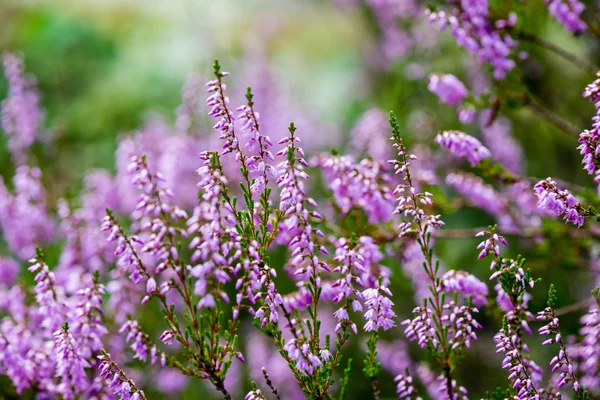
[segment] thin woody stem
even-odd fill
[[[521,39],[535,45],[543,48],[561,57],[586,73],[595,74],[600,68],[589,62],[580,58],[560,47],[534,34],[517,29],[513,29],[517,38]]]
[[[543,117],[556,127],[568,134],[574,136],[578,136],[583,131],[578,128],[552,111],[542,105],[534,99],[532,97],[530,94],[526,94],[522,99],[523,103],[530,109],[535,113]]]

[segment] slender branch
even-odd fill
[[[543,48],[557,55],[570,62],[575,66],[587,73],[595,74],[600,68],[589,62],[578,57],[577,56],[534,34],[517,29],[512,30],[518,38]]]
[[[584,22],[588,25],[589,31],[590,32],[594,35],[600,38],[600,25],[598,25],[598,23],[594,21],[590,21],[589,19],[585,18],[583,18]]]
[[[578,136],[583,131],[576,127],[555,113],[534,100],[531,95],[527,94],[522,100],[525,105],[529,107],[532,111],[548,120],[552,124],[561,130],[570,135],[574,136]]]
[[[281,398],[278,391],[274,386],[268,374],[266,369],[263,366],[262,371],[263,375],[267,384],[271,391],[276,397],[279,400],[281,400]]]
[[[595,301],[594,299],[587,299],[576,303],[572,304],[555,310],[555,311],[556,316],[559,316],[573,312],[579,311],[579,310],[587,308],[596,302]]]

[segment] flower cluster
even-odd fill
[[[582,163],[588,174],[593,175],[596,182],[600,184],[600,171],[599,167],[600,163],[598,156],[600,149],[599,145],[600,143],[600,78],[599,78],[585,88],[583,96],[590,99],[594,103],[596,110],[596,114],[592,119],[592,128],[589,130],[585,130],[580,134],[579,139],[580,146],[578,148],[582,157]]]
[[[535,379],[532,375],[531,371],[525,363],[521,356],[517,346],[514,342],[513,336],[512,338],[504,327],[495,337],[497,344],[497,352],[504,353],[505,357],[502,363],[502,369],[508,369],[510,373],[509,380],[511,380],[513,389],[517,390],[517,396],[521,399],[531,399],[539,397],[538,392],[535,386]]]
[[[291,134],[278,142],[287,145],[276,154],[288,158],[278,165],[279,175],[277,179],[277,185],[281,188],[280,201],[280,209],[285,217],[283,224],[286,230],[297,233],[288,244],[292,250],[292,259],[291,263],[296,269],[296,274],[301,275],[305,274],[315,275],[318,269],[330,270],[325,262],[319,260],[313,250],[317,249],[327,255],[326,249],[315,245],[313,237],[323,237],[322,231],[312,227],[309,219],[313,218],[317,220],[321,219],[321,215],[315,211],[310,211],[306,208],[307,204],[317,208],[317,203],[311,198],[306,195],[303,181],[310,177],[303,169],[309,165],[304,159],[304,151],[298,145],[300,139],[295,135],[296,129],[292,123],[289,130]]]
[[[586,211],[575,197],[567,190],[561,190],[553,179],[548,178],[537,183],[534,187],[534,191],[538,198],[538,207],[548,211],[556,216],[563,215],[564,220],[580,227],[585,223]]]
[[[367,272],[364,265],[365,260],[358,248],[356,240],[349,241],[342,238],[336,244],[336,250],[334,260],[341,264],[331,271],[343,275],[331,285],[339,291],[333,300],[335,303],[341,303],[341,307],[332,314],[338,321],[336,328],[337,332],[345,326],[349,326],[356,335],[358,332],[355,322],[350,321],[349,314],[350,309],[355,312],[363,310],[362,302],[364,299],[361,291],[355,287],[364,285],[357,274]]]
[[[134,382],[125,375],[125,374],[113,360],[109,353],[104,352],[97,357],[101,362],[99,366],[100,376],[106,378],[110,383],[107,385],[113,390],[114,394],[118,395],[121,400],[145,400],[146,398],[144,392],[137,388]]]
[[[480,178],[471,174],[461,173],[449,173],[446,178],[446,184],[453,188],[467,199],[471,203],[475,206],[484,210],[498,218],[500,225],[512,225],[511,216],[507,213],[508,207],[507,201],[491,186],[487,184]]]
[[[464,84],[456,77],[450,74],[440,75],[436,74],[432,74],[429,78],[428,88],[432,93],[436,94],[442,103],[457,106],[461,105],[468,93],[468,92]]]
[[[396,392],[399,399],[410,399],[421,400],[422,398],[418,396],[418,392],[415,389],[412,376],[411,377],[407,369],[406,373],[397,375],[394,379],[397,383]]]
[[[585,10],[585,5],[578,0],[545,0],[549,11],[566,29],[575,33],[579,33],[585,31],[587,28],[587,24],[581,19],[580,14]]]
[[[158,351],[157,346],[153,344],[150,338],[142,329],[138,322],[134,320],[128,320],[121,328],[118,333],[126,333],[126,342],[131,343],[131,348],[134,353],[134,358],[138,359],[145,362],[150,354],[150,361],[151,365],[155,365],[160,357],[160,364],[164,367],[166,363],[166,354]]]
[[[474,304],[481,306],[487,304],[488,289],[486,284],[482,282],[473,275],[463,271],[450,270],[443,275],[441,279],[443,290],[449,293],[454,292],[458,292],[467,298],[472,295]]]
[[[392,153],[389,144],[389,131],[390,129],[387,114],[381,110],[373,107],[365,112],[356,123],[350,134],[352,142],[351,143],[353,150],[360,154],[364,152],[377,161],[386,161],[391,157]]]
[[[387,330],[395,326],[394,320],[396,315],[392,308],[394,304],[389,298],[393,296],[390,290],[379,282],[378,287],[365,289],[362,294],[364,298],[364,304],[367,311],[365,313],[365,318],[367,321],[363,329],[367,332],[372,331],[376,331],[380,329]]]
[[[435,141],[437,143],[442,147],[447,148],[451,153],[457,157],[465,159],[473,166],[477,164],[483,159],[491,157],[490,151],[482,145],[480,141],[471,136],[459,131],[444,131],[436,136]]]
[[[55,222],[49,214],[46,198],[46,193],[41,183],[41,172],[39,168],[23,165],[18,167],[13,178],[14,193],[11,193],[0,178],[0,225],[5,239],[11,251],[24,260],[31,258],[35,253],[36,246],[44,245],[52,241],[55,235]]]
[[[25,75],[23,61],[16,55],[12,53],[5,53],[3,57],[4,73],[9,85],[8,95],[1,105],[1,122],[2,128],[9,137],[9,147],[16,165],[25,162],[27,149],[36,141],[44,116],[39,107],[40,97],[36,87],[36,80]]]
[[[574,370],[573,365],[570,360],[559,327],[559,320],[556,315],[554,304],[556,300],[556,293],[552,284],[550,287],[548,305],[544,310],[539,312],[537,316],[538,320],[547,321],[549,322],[538,330],[540,335],[553,336],[543,342],[544,345],[549,345],[554,343],[558,343],[560,347],[558,355],[553,358],[550,363],[552,367],[552,372],[560,371],[560,379],[558,383],[559,388],[568,383],[573,384],[573,390],[577,393],[580,389],[580,383],[574,375]]]
[[[313,164],[320,167],[328,181],[328,186],[332,190],[336,205],[340,207],[343,214],[347,214],[354,207],[362,209],[367,215],[371,223],[385,222],[390,219],[394,208],[394,198],[389,184],[391,180],[384,167],[377,162],[369,159],[364,159],[357,163],[349,156],[327,155],[322,155],[313,159]]]
[[[501,28],[512,26],[516,23],[516,15],[512,14],[505,20],[499,20],[494,22],[491,18],[487,0],[478,0],[474,1],[450,1],[454,8],[448,13],[442,10],[428,11],[428,17],[430,22],[438,24],[441,30],[449,28],[456,41],[458,46],[463,47],[471,53],[477,55],[482,62],[489,62],[494,70],[494,78],[503,79],[507,72],[511,71],[516,65],[515,61],[510,58],[512,51],[517,45],[510,35]]]
[[[580,374],[579,382],[597,394],[599,379],[597,372],[597,367],[600,362],[600,346],[597,345],[600,338],[600,312],[596,303],[589,310],[581,319],[581,327],[580,332],[582,339],[580,343],[576,344],[567,345],[568,352],[576,367],[576,371]]]
[[[415,223],[418,227],[418,230],[423,234],[429,229],[440,229],[444,224],[439,215],[434,215],[426,214],[422,206],[432,205],[432,194],[428,192],[422,192],[418,193],[414,187],[410,173],[410,161],[415,160],[416,156],[407,152],[400,137],[399,128],[394,116],[392,114],[393,139],[397,141],[394,144],[398,151],[398,156],[401,160],[394,160],[390,161],[396,175],[404,175],[406,183],[398,185],[392,194],[397,196],[397,205],[394,213],[402,215],[411,219],[400,224],[400,236],[406,235]]]

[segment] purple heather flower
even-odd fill
[[[131,177],[127,170],[133,156],[145,154],[147,162],[163,173],[165,186],[173,188],[192,188],[198,179],[196,175],[198,148],[213,148],[218,145],[217,139],[204,134],[182,134],[177,132],[159,117],[152,116],[146,122],[142,128],[123,137],[119,142],[116,154],[117,175],[113,184],[117,186],[118,205],[109,207],[121,213],[130,213],[135,209],[139,195],[135,187],[131,185]],[[174,194],[176,203],[187,210],[193,208],[197,202],[197,190],[179,190]]]
[[[39,304],[39,312],[43,319],[42,326],[50,332],[58,331],[63,324],[68,321],[64,290],[56,285],[55,280],[55,276],[46,263],[38,256],[28,261],[32,264],[27,270],[36,274],[35,279],[36,284],[34,290],[36,302]]]
[[[373,108],[363,113],[350,133],[351,146],[357,154],[366,153],[375,160],[382,162],[386,161],[392,157],[392,153],[389,144],[390,128],[387,114],[379,109]]]
[[[396,326],[395,321],[396,315],[392,308],[394,304],[389,298],[393,296],[390,290],[380,282],[376,288],[370,288],[366,289],[362,292],[362,296],[364,299],[364,306],[366,310],[364,315],[366,322],[363,328],[366,332],[373,331],[378,331],[381,327],[384,331]]]
[[[393,144],[398,150],[398,155],[401,161],[395,160],[389,161],[393,168],[396,175],[404,175],[408,184],[399,184],[394,191],[393,194],[397,196],[397,205],[394,214],[399,214],[412,219],[399,225],[401,237],[406,235],[411,229],[414,224],[418,225],[420,230],[423,228],[422,224],[433,230],[441,228],[444,224],[439,215],[430,215],[425,213],[422,207],[433,204],[431,198],[433,195],[428,192],[417,192],[413,185],[410,170],[411,161],[417,159],[416,155],[408,153],[401,140],[397,143]]]
[[[54,333],[55,345],[55,350],[57,357],[56,373],[60,380],[56,390],[64,399],[74,399],[78,393],[80,393],[86,389],[88,384],[87,375],[85,369],[91,366],[87,360],[80,353],[75,339],[71,333],[65,327]]]
[[[590,175],[594,175],[594,180],[599,184],[598,189],[600,192],[600,172],[598,155],[600,151],[600,74],[598,79],[597,79],[586,87],[583,96],[590,99],[594,103],[596,110],[596,114],[592,119],[592,128],[589,130],[585,130],[580,134],[579,141],[580,145],[578,148],[583,157],[582,162],[584,168]]]
[[[323,155],[313,158],[313,164],[320,167],[328,182],[328,187],[332,190],[336,203],[340,207],[343,214],[347,214],[352,208],[359,208],[364,210],[368,217],[370,223],[386,222],[391,218],[394,208],[394,198],[390,186],[391,178],[386,172],[384,167],[377,162],[369,159],[365,159],[356,164],[351,156]]]
[[[453,349],[463,346],[470,348],[471,340],[477,340],[477,336],[474,330],[475,328],[480,329],[483,327],[472,317],[472,313],[478,313],[478,309],[467,305],[458,306],[453,300],[448,303],[444,304],[443,308],[446,313],[442,317],[442,321],[448,328],[448,337],[449,341],[448,345]]]
[[[483,141],[491,152],[493,158],[498,161],[510,172],[518,174],[523,173],[524,167],[524,155],[521,147],[511,134],[511,122],[506,118],[497,118],[491,125],[487,126],[487,120],[489,117],[489,112],[484,112],[482,116],[480,125],[482,130]]]
[[[248,152],[252,154],[259,154],[247,158],[246,163],[252,176],[256,178],[251,188],[252,192],[257,193],[263,192],[267,186],[269,178],[275,178],[277,174],[277,169],[269,162],[274,161],[274,157],[271,151],[269,150],[272,145],[270,137],[262,134],[259,129],[259,121],[260,115],[254,111],[252,98],[249,93],[248,105],[242,105],[236,110],[239,112],[238,119],[242,124],[241,131],[248,139],[245,145]]]
[[[299,342],[298,339],[291,339],[285,343],[283,349],[287,352],[289,357],[297,363],[296,368],[301,372],[307,375],[312,375],[316,369],[322,366],[322,362],[318,355],[311,353],[309,344]]]
[[[97,357],[101,361],[97,369],[100,371],[100,376],[107,379],[109,387],[113,390],[114,394],[118,396],[122,400],[147,400],[144,392],[138,389],[133,381],[126,376],[125,374],[112,359],[109,353],[103,352],[103,354]]]
[[[531,399],[538,398],[537,391],[535,386],[541,376],[539,369],[532,361],[529,361],[521,355],[518,345],[515,341],[516,335],[509,335],[502,329],[494,338],[497,344],[496,347],[498,353],[504,353],[505,357],[502,363],[502,368],[510,371],[509,379],[512,383],[513,389],[517,390],[517,396],[521,399]]]
[[[437,348],[439,344],[439,340],[437,339],[433,319],[433,311],[428,307],[415,307],[412,312],[416,316],[412,319],[406,319],[400,324],[406,327],[404,333],[409,341],[416,341],[421,348],[424,348],[427,344],[431,344],[433,348]]]
[[[362,236],[358,238],[358,244],[356,249],[362,258],[365,271],[361,274],[360,278],[363,287],[369,287],[373,288],[377,287],[379,279],[382,278],[382,284],[389,287],[391,271],[389,267],[380,264],[384,257],[384,256],[380,248],[375,239],[369,236]]]
[[[159,351],[148,335],[144,332],[138,322],[135,320],[130,319],[122,325],[119,331],[120,334],[127,333],[126,342],[130,343],[130,347],[134,353],[134,358],[146,362],[150,358],[151,365],[155,365],[160,358],[161,360],[161,365],[165,354]]]
[[[527,275],[522,267],[522,262],[500,257],[500,244],[507,246],[505,239],[493,230],[491,232],[485,231],[478,233],[477,237],[489,236],[478,247],[481,251],[479,258],[483,258],[489,255],[493,258],[489,269],[496,271],[491,275],[490,280],[497,279],[498,281],[495,287],[497,291],[497,302],[501,310],[505,312],[508,332],[501,331],[496,342],[505,342],[501,335],[510,335],[509,341],[503,344],[504,348],[509,345],[514,347],[517,352],[524,351],[529,352],[528,347],[522,340],[522,330],[531,335],[532,331],[527,322],[534,317],[527,309],[527,303],[532,296],[525,290],[534,287],[535,281],[530,276],[527,280]],[[521,362],[532,371],[533,381],[541,380],[541,374],[535,363],[525,357]],[[512,275],[514,282],[510,293],[506,293],[502,288],[500,277],[504,273]]]
[[[440,375],[437,379],[439,382],[438,396],[442,395],[442,398],[449,400],[464,400],[468,400],[468,395],[467,389],[462,386],[458,386],[455,380],[448,382],[448,379],[444,375]],[[450,399],[448,395],[448,384],[450,384],[452,388],[452,398]]]
[[[182,102],[176,111],[176,116],[175,129],[178,134],[188,134],[192,130],[194,114],[197,110],[198,105],[205,79],[201,76],[197,74],[190,74],[186,80],[181,90],[182,96]]]
[[[19,272],[19,264],[11,258],[0,256],[0,285],[12,286]]]
[[[584,11],[585,5],[581,2],[577,0],[545,0],[549,10],[550,14],[554,16],[564,27],[566,29],[575,33],[579,33],[585,31],[587,28],[587,24],[580,18],[580,14]]]
[[[157,263],[155,274],[170,268],[175,269],[180,268],[178,251],[175,240],[176,235],[187,237],[187,231],[174,225],[180,220],[186,220],[188,217],[186,212],[177,206],[170,203],[175,194],[169,189],[164,187],[162,174],[151,172],[144,157],[133,156],[127,170],[133,177],[132,182],[141,193],[138,203],[132,216],[140,221],[139,230],[149,234],[140,252],[151,254]]]
[[[289,368],[287,361],[282,357],[270,338],[266,337],[262,332],[254,331],[248,335],[248,348],[252,349],[247,355],[250,378],[258,382],[264,379],[262,368],[266,369],[273,384],[279,391],[282,399],[299,400],[304,400],[305,397],[291,370]]]
[[[444,291],[449,292],[457,291],[458,292],[466,297],[473,296],[473,303],[480,306],[487,304],[488,289],[487,285],[475,277],[475,276],[463,271],[450,270],[442,276],[442,287]]]
[[[23,62],[17,55],[6,52],[3,57],[4,71],[8,84],[8,96],[1,104],[1,116],[2,128],[9,137],[9,148],[16,164],[23,164],[26,159],[25,151],[34,143],[39,132],[44,116],[40,109],[40,99],[35,80],[25,75]]]
[[[441,102],[455,106],[460,106],[468,93],[468,92],[465,86],[456,76],[449,74],[443,75],[433,74],[429,77],[428,90],[437,95]]]
[[[399,399],[410,399],[421,400],[422,398],[417,396],[417,392],[414,386],[413,381],[413,377],[409,374],[407,369],[405,374],[400,374],[394,377],[394,381],[397,382],[396,392]]]
[[[349,316],[350,308],[354,312],[362,311],[363,307],[362,304],[363,296],[356,286],[362,286],[362,282],[357,275],[366,272],[364,265],[365,261],[360,251],[359,245],[354,245],[344,238],[336,241],[336,250],[334,260],[341,264],[331,271],[342,276],[332,284],[332,288],[339,290],[338,294],[334,297],[333,302],[340,303],[341,307],[332,314],[338,321],[336,328],[336,332],[350,325],[352,332],[357,333],[357,328],[355,323],[351,321]]]
[[[107,242],[111,243],[116,241],[117,245],[114,255],[118,257],[117,266],[123,271],[129,273],[129,277],[133,283],[140,283],[144,276],[149,277],[145,267],[137,252],[138,248],[144,244],[137,236],[126,236],[124,232],[116,220],[112,215],[108,215],[103,218],[101,229],[103,231],[108,232]]]
[[[242,253],[240,242],[241,238],[235,227],[236,223],[231,206],[221,203],[220,198],[221,192],[226,190],[227,181],[219,167],[219,154],[204,152],[199,155],[203,164],[197,171],[200,178],[198,185],[203,191],[202,200],[199,205],[195,207],[192,217],[187,221],[188,228],[187,232],[193,238],[188,246],[194,250],[191,260],[198,263],[191,270],[190,274],[197,279],[194,288],[194,294],[201,296],[198,307],[214,307],[216,298],[221,298],[227,301],[226,293],[219,289],[220,285],[209,284],[213,282],[223,284],[231,280],[230,266],[236,265]],[[259,260],[256,258],[254,265],[244,264],[248,268],[255,268],[255,276]],[[239,305],[244,297],[242,293],[242,296],[236,296],[236,303]],[[235,321],[238,317],[237,312],[234,316]]]
[[[575,197],[570,194],[568,190],[560,190],[556,182],[549,177],[545,180],[538,182],[534,187],[534,191],[538,198],[538,207],[548,211],[556,216],[563,215],[565,221],[570,222],[579,227],[583,225],[585,221],[584,209]]]
[[[442,31],[449,27],[459,47],[463,47],[469,52],[479,57],[482,62],[489,62],[494,70],[494,78],[503,79],[508,71],[512,70],[516,66],[515,61],[510,58],[513,49],[518,45],[506,31],[500,29],[516,24],[516,14],[511,14],[507,20],[499,20],[494,23],[491,19],[487,0],[471,0],[469,1],[452,2],[453,8],[450,13],[440,10],[433,11],[427,10],[429,21],[438,24]]]
[[[71,298],[73,301],[72,318],[69,323],[69,331],[76,339],[79,354],[87,359],[91,359],[94,353],[100,350],[103,344],[102,338],[109,332],[102,321],[103,312],[102,308],[103,302],[102,296],[106,295],[106,291],[103,284],[97,282],[94,277],[92,284],[77,291]]]
[[[41,182],[41,171],[37,168],[33,168],[23,165],[18,167],[13,178],[14,193],[10,193],[0,178],[0,226],[2,230],[4,239],[11,251],[25,261],[35,255],[35,247],[49,242],[54,238],[55,230],[55,221],[49,216],[46,200],[46,194]]]
[[[458,115],[459,121],[465,124],[469,124],[475,121],[475,120],[477,116],[477,112],[475,108],[471,106],[467,106],[465,107],[460,107],[458,110]]]
[[[284,148],[277,153],[278,156],[284,156],[288,159],[278,164],[279,176],[276,184],[281,188],[279,209],[284,213],[285,217],[282,223],[282,229],[296,233],[288,244],[292,252],[291,264],[296,270],[295,275],[311,275],[316,274],[318,267],[327,271],[330,269],[325,262],[319,260],[315,253],[315,249],[326,254],[326,250],[316,245],[313,240],[314,236],[324,236],[321,231],[311,226],[308,218],[322,219],[321,215],[315,211],[309,211],[306,206],[316,207],[317,203],[311,198],[307,196],[304,187],[304,182],[309,176],[304,169],[308,165],[304,158],[304,151],[297,144],[301,141],[295,134],[295,128],[292,123],[290,127],[290,136],[280,140],[278,144],[286,144]]]
[[[537,316],[538,320],[546,321],[548,323],[538,330],[539,335],[542,335],[552,336],[543,342],[543,345],[549,345],[557,342],[560,346],[558,354],[550,361],[550,365],[552,368],[552,372],[560,371],[560,379],[557,386],[561,387],[568,383],[572,383],[574,392],[579,392],[580,384],[574,373],[574,368],[569,356],[559,328],[559,320],[556,315],[555,310],[551,307],[546,307],[544,310],[539,312]]]
[[[507,202],[492,186],[485,184],[481,178],[470,174],[462,173],[449,173],[446,178],[446,183],[464,196],[470,202],[474,205],[496,216],[501,220],[507,216]]]
[[[259,390],[261,389],[258,389],[248,392],[244,398],[244,400],[265,400],[267,399],[263,396],[261,391]]]
[[[436,136],[435,141],[437,143],[442,147],[449,149],[451,153],[460,158],[464,158],[473,166],[479,163],[482,159],[491,157],[491,152],[479,142],[476,138],[459,131],[444,131]]]
[[[579,332],[582,337],[581,342],[567,346],[570,358],[573,362],[579,375],[579,381],[588,389],[594,393],[597,394],[600,389],[600,377],[597,369],[600,362],[600,310],[597,305],[593,305],[586,314],[581,317],[581,327]]]

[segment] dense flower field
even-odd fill
[[[408,125],[396,111],[367,106],[349,130],[344,144],[326,151],[336,134],[306,115],[298,120],[294,99],[267,74],[259,74],[259,84],[250,88],[214,60],[209,79],[194,73],[186,81],[173,123],[153,116],[139,130],[119,137],[113,170],[87,170],[81,191],[49,194],[43,165],[62,156],[48,151],[58,139],[47,122],[37,81],[26,69],[27,54],[7,50],[1,58],[8,91],[1,105],[1,123],[11,167],[0,184],[0,398],[77,399],[123,399],[180,398],[186,387],[193,387],[197,398],[254,399],[545,399],[591,399],[600,397],[600,287],[600,253],[598,249],[600,210],[600,75],[593,61],[531,31],[525,21],[541,17],[596,50],[600,35],[598,6],[575,0],[545,0],[536,9],[516,1],[450,0],[426,5],[410,0],[340,0],[335,5],[343,12],[358,8],[372,19],[378,39],[365,55],[374,74],[385,74],[410,51],[426,53],[424,65],[438,65],[448,40],[469,56],[469,80],[416,64],[409,67],[420,94],[457,113],[440,132],[428,131],[428,123]],[[577,162],[567,166],[591,177],[530,176],[526,146],[511,134],[516,110],[527,110],[565,138],[563,153],[577,152]],[[588,129],[580,129],[536,95],[530,82],[537,73],[531,66],[538,51],[553,54],[586,78],[587,86],[564,84],[551,90],[588,99]],[[547,272],[557,266],[569,266],[558,274]],[[530,55],[523,43],[538,49]],[[538,135],[534,124],[527,135]]]

